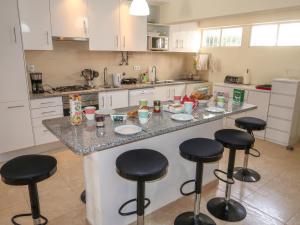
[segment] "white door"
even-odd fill
[[[129,13],[130,2],[126,0],[121,0],[120,11],[120,19],[121,41],[121,50],[126,51],[147,51],[147,17],[145,16],[131,16]]]
[[[30,115],[29,104],[28,100],[23,101],[18,101],[11,103],[0,103],[0,152],[1,153],[23,148],[29,147],[34,145],[33,135],[32,130]],[[6,0],[11,1],[13,0]]]
[[[169,51],[173,52],[177,52],[180,46],[180,39],[179,41],[180,37],[180,26],[178,25],[172,25],[170,26],[169,37],[170,41],[169,42]]]
[[[19,10],[20,14],[21,26],[23,41],[23,46],[25,50],[53,50],[52,43],[51,27],[50,14],[50,4],[49,0],[19,0]]]
[[[111,102],[111,107],[112,109],[128,107],[128,90],[123,90],[125,91],[116,91],[109,93]]]
[[[51,26],[52,24],[52,36],[58,37],[77,38],[87,38],[88,34],[87,14],[87,0],[50,0]]]
[[[173,100],[174,96],[181,96],[181,97],[185,96],[186,85],[182,84],[183,85],[178,85],[170,86],[170,89],[172,89],[171,91],[172,95],[173,99],[172,97]]]
[[[0,39],[0,69],[1,73],[0,92],[0,102],[7,102],[12,101],[23,100],[28,99],[27,83],[26,80],[24,59],[22,46],[22,42],[19,22],[17,0],[0,0],[0,28],[1,32]]]
[[[116,51],[120,49],[120,12],[119,8],[120,4],[119,0],[89,0],[88,5],[89,37],[89,50]]]

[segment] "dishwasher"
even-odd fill
[[[143,89],[133,90],[129,91],[129,106],[135,106],[139,105],[139,100],[144,99],[148,101],[148,106],[153,106],[154,90],[153,88],[146,88],[148,89]]]

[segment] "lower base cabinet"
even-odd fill
[[[0,153],[3,153],[19,149],[30,147],[34,145],[34,141],[31,122],[30,113],[29,103],[26,99],[25,101],[20,101],[5,103],[0,103],[0,127],[1,125],[0,134]]]

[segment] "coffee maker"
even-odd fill
[[[32,88],[32,93],[36,94],[40,93],[44,93],[42,78],[42,73],[36,72],[32,73],[30,73],[31,82]]]

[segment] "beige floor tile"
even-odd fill
[[[287,225],[300,225],[300,210],[295,216],[288,221]]]

